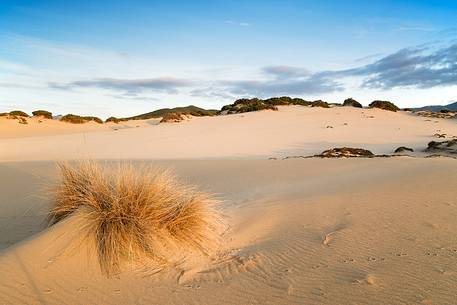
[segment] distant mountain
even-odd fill
[[[146,113],[126,118],[118,119],[121,120],[142,120],[146,119],[163,117],[166,114],[174,113],[187,115],[200,116],[212,116],[217,114],[218,110],[208,110],[192,105],[188,105],[190,106],[183,107],[169,108],[165,108]]]
[[[422,110],[426,110],[434,112],[439,112],[442,110],[444,110],[457,111],[457,101],[446,105],[436,105],[426,106],[418,108],[413,109],[418,111]]]

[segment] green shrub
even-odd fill
[[[52,113],[48,111],[42,110],[37,110],[32,112],[33,116],[37,116],[49,119],[52,119]]]
[[[297,98],[293,98],[291,102],[292,105],[309,106],[313,103],[312,102],[304,100],[305,99]]]
[[[292,104],[292,98],[288,97],[289,96],[284,96],[282,97],[274,97],[264,100],[263,99],[263,103],[270,105],[277,106],[284,105],[288,105]]]
[[[70,114],[68,114],[60,118],[61,121],[76,124],[81,124],[86,122],[87,121],[83,119],[83,117],[76,115]]]
[[[87,121],[93,121],[99,124],[103,124],[103,122],[100,118],[92,116],[84,116],[83,119],[85,119]]]
[[[345,100],[344,99],[343,106],[350,106],[358,108],[363,108],[363,106],[358,102],[352,98],[349,98]]]
[[[317,101],[313,101],[311,104],[312,107],[319,107],[326,108],[330,108],[328,103],[321,100],[315,100]]]
[[[183,120],[182,114],[178,113],[167,113],[165,114],[164,114],[160,122],[160,123],[171,122],[179,122]]]
[[[110,122],[116,123],[116,124],[127,120],[125,119],[113,117],[109,117],[105,122],[107,123]]]
[[[163,117],[166,113],[174,113],[187,114],[195,116],[213,116],[218,114],[218,110],[209,110],[197,107],[193,105],[190,105],[185,107],[165,108],[142,114],[126,118],[122,118],[121,120],[144,120],[154,118],[159,118]]]
[[[75,124],[80,124],[85,123],[91,121],[93,121],[97,123],[102,124],[103,122],[100,118],[91,116],[82,116],[70,114],[66,114],[68,115],[63,116],[60,120],[64,122],[67,122]]]
[[[392,103],[388,101],[375,100],[368,106],[371,108],[377,108],[381,109],[395,112],[399,110],[400,110],[397,106]]]
[[[9,112],[9,115],[21,117],[28,117],[30,116],[26,113],[22,111],[18,110],[14,110],[14,111]]]

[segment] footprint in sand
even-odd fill
[[[348,258],[346,259],[340,260],[341,263],[351,263],[356,261],[352,258]]]
[[[375,276],[370,274],[367,274],[365,278],[361,279],[357,279],[353,282],[356,284],[362,284],[375,285],[377,284],[377,280]]]

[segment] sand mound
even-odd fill
[[[50,226],[70,216],[76,216],[82,219],[76,229],[87,239],[94,243],[102,273],[108,276],[119,273],[124,263],[147,263],[156,268],[173,264],[176,252],[195,251],[208,256],[218,247],[222,230],[222,221],[215,207],[217,201],[208,194],[198,191],[192,187],[179,184],[173,176],[166,172],[147,168],[133,169],[131,165],[120,164],[114,168],[103,167],[93,162],[83,162],[74,167],[67,164],[60,164],[62,182],[56,186],[53,206],[48,216]]]

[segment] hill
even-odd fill
[[[457,101],[446,105],[434,105],[426,106],[418,108],[414,108],[414,110],[420,111],[425,110],[435,112],[439,112],[442,110],[444,110],[457,111]]]
[[[177,114],[197,116],[212,116],[217,114],[219,112],[216,110],[209,110],[198,107],[193,105],[183,107],[167,108],[160,109],[150,112],[130,117],[124,118],[116,118],[112,117],[107,120],[108,123],[110,121],[115,122],[131,120],[142,120],[154,118],[159,118],[165,115],[170,114]]]

